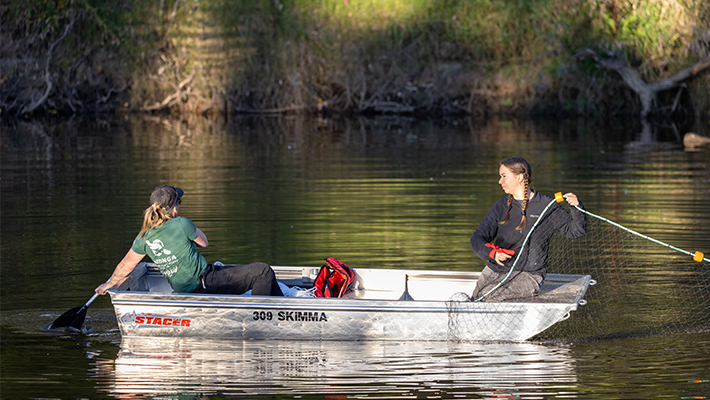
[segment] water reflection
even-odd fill
[[[474,344],[434,342],[356,342],[254,341],[225,341],[170,339],[124,339],[116,359],[101,359],[96,361],[95,378],[100,392],[123,398],[136,398],[171,394],[211,396],[218,395],[254,397],[277,394],[299,395],[320,394],[337,394],[338,398],[378,395],[389,398],[468,398],[503,397],[537,398],[563,392],[574,384],[576,378],[574,364],[567,347],[538,345],[530,343],[482,343]]]
[[[212,342],[125,343],[118,352],[115,315],[106,297],[91,306],[86,324],[96,328],[84,338],[51,335],[38,329],[70,308],[83,304],[118,263],[138,231],[147,195],[159,183],[174,182],[188,191],[182,212],[206,231],[211,244],[203,253],[209,261],[242,262],[261,260],[277,265],[320,265],[324,257],[334,256],[357,268],[481,269],[483,263],[472,254],[468,239],[489,207],[503,195],[497,183],[497,162],[512,155],[524,155],[535,167],[535,188],[546,194],[566,189],[579,194],[588,210],[674,246],[708,253],[710,152],[685,152],[677,134],[691,130],[708,137],[707,127],[670,128],[595,124],[588,121],[476,121],[464,118],[426,121],[404,118],[307,119],[292,117],[236,118],[228,121],[185,118],[100,117],[0,126],[2,236],[0,281],[2,373],[0,377],[3,398],[90,398],[118,396],[160,397],[162,393],[213,393],[249,397],[278,395],[375,397],[447,397],[476,398],[500,396],[630,398],[709,396],[710,340],[707,333],[649,340],[583,341],[562,347],[534,344],[356,343]],[[707,319],[708,293],[692,283],[707,275],[634,245],[626,247],[632,268],[622,268],[610,257],[600,258],[610,273],[588,292],[590,303],[562,324],[553,339],[586,338],[638,328]],[[609,244],[586,246],[603,251],[621,247],[620,238],[608,234]],[[590,273],[587,253],[579,272]],[[598,303],[609,298],[611,307],[600,308]]]

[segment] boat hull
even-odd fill
[[[572,310],[576,310],[590,281],[589,275],[566,278],[578,289],[570,302],[552,302],[540,301],[495,303],[441,300],[403,300],[412,297],[401,296],[402,300],[372,299],[354,294],[352,298],[273,297],[267,296],[194,294],[178,294],[162,292],[119,290],[110,292],[121,333],[124,337],[173,337],[227,339],[360,340],[452,340],[478,341],[483,340],[523,341],[543,331],[553,324],[566,318]],[[378,297],[393,297],[386,293]]]

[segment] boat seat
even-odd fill
[[[151,292],[160,292],[173,293],[174,291],[168,282],[162,274],[160,275],[146,274],[145,279],[148,287],[149,287]]]
[[[405,292],[406,282],[406,275],[405,271],[355,268],[356,276],[351,290],[343,296],[346,298],[355,299],[401,300]]]
[[[459,273],[444,271],[441,274],[433,272],[423,273],[416,271],[409,271],[407,278],[407,289],[410,296],[415,299],[421,301],[446,301],[450,300],[452,296],[458,293],[463,293],[470,296],[474,289],[480,273]]]
[[[123,283],[116,288],[116,290],[123,291],[144,291],[168,293],[172,293],[174,292],[172,288],[165,277],[163,276],[155,265],[151,263],[139,263],[129,275]]]
[[[470,294],[475,286],[476,279],[480,276],[480,272],[455,274],[447,271],[440,273],[433,272],[423,273],[419,271],[407,270],[356,269],[356,277],[354,289],[344,296],[348,298],[369,299],[400,300],[438,301],[447,301],[456,293],[463,293]]]

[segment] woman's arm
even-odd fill
[[[576,207],[583,209],[585,208],[574,193],[568,193],[564,195],[570,207],[570,213],[566,215],[568,220],[558,229],[563,236],[573,239],[583,237],[586,233],[586,215],[577,209]]]
[[[105,294],[107,290],[122,283],[130,273],[143,258],[145,256],[137,253],[131,249],[129,250],[121,261],[116,267],[109,281],[101,285],[95,289],[95,292],[101,295]]]
[[[205,234],[198,228],[196,228],[196,237],[194,241],[199,248],[204,248],[208,247],[208,241]]]
[[[499,201],[487,212],[476,230],[473,234],[470,240],[471,248],[478,257],[485,261],[493,260],[498,263],[500,261],[496,258],[491,256],[491,249],[486,245],[494,240],[498,233],[498,222],[501,218],[500,217],[501,207],[503,207],[502,203]]]

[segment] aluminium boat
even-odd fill
[[[285,297],[242,295],[191,294],[175,293],[154,264],[145,262],[139,264],[119,287],[109,291],[122,337],[171,337],[217,339],[341,340],[508,341],[516,342],[525,341],[555,324],[568,318],[570,313],[586,302],[583,298],[588,286],[595,283],[589,275],[570,275],[548,274],[538,296],[498,302],[471,302],[464,293],[471,294],[481,272],[465,271],[379,269],[354,268],[356,275],[350,290],[341,298]],[[311,289],[320,267],[272,266],[279,282],[290,287]]]

